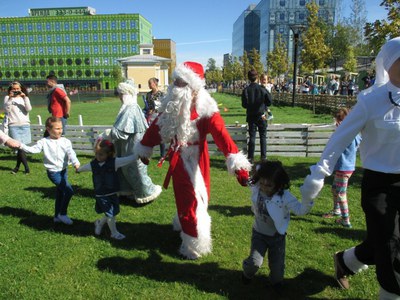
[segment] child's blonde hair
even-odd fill
[[[114,157],[115,153],[115,148],[114,144],[111,141],[103,139],[102,140],[98,140],[94,148],[94,152],[96,153],[99,151],[103,152],[103,153],[107,154],[108,157]]]

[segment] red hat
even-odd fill
[[[202,79],[204,79],[204,70],[202,65],[196,62],[186,61],[188,62],[184,62],[184,65],[191,69],[194,72]]]
[[[204,70],[202,65],[196,62],[187,61],[182,64],[178,65],[174,71],[173,76],[173,78],[179,78],[186,82],[192,90],[198,91],[202,88],[204,88],[205,82],[204,74]]]

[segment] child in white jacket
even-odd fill
[[[243,270],[242,279],[244,284],[248,284],[262,265],[265,254],[268,250],[268,262],[270,270],[270,285],[275,288],[280,288],[283,282],[285,263],[285,243],[286,231],[289,223],[291,211],[298,215],[302,215],[307,214],[311,209],[314,202],[310,199],[307,200],[303,198],[302,204],[292,195],[288,189],[290,185],[290,180],[280,161],[266,161],[256,165],[256,171],[251,181],[252,187],[252,210],[255,216],[255,220],[253,226],[250,255],[243,262]]]

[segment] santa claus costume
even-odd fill
[[[211,219],[207,211],[210,194],[210,167],[208,147],[206,138],[207,134],[211,134],[217,146],[227,158],[226,162],[229,173],[236,174],[239,183],[246,186],[251,165],[244,154],[240,152],[227,131],[223,120],[218,110],[217,103],[204,88],[204,73],[202,65],[194,62],[185,62],[176,68],[173,75],[174,84],[169,87],[167,95],[163,98],[159,116],[151,125],[138,145],[136,151],[139,157],[144,160],[151,157],[153,147],[162,143],[171,144],[167,155],[169,159],[170,166],[164,182],[164,188],[168,187],[169,181],[172,176],[177,211],[177,215],[174,220],[174,229],[181,231],[182,244],[179,251],[185,258],[194,259],[211,252],[212,248],[211,233]]]

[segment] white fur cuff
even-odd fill
[[[248,171],[252,170],[251,169],[251,164],[246,157],[242,152],[239,152],[235,154],[229,154],[226,161],[227,168],[229,173],[233,175],[235,174],[235,171],[242,169]]]
[[[134,152],[136,155],[136,157],[149,158],[152,156],[153,152],[153,148],[152,147],[144,146],[139,142],[135,144],[134,148]]]
[[[345,250],[343,256],[343,260],[345,264],[352,272],[357,273],[368,268],[368,265],[366,265],[358,260],[355,254],[355,247],[352,247],[352,248]]]

